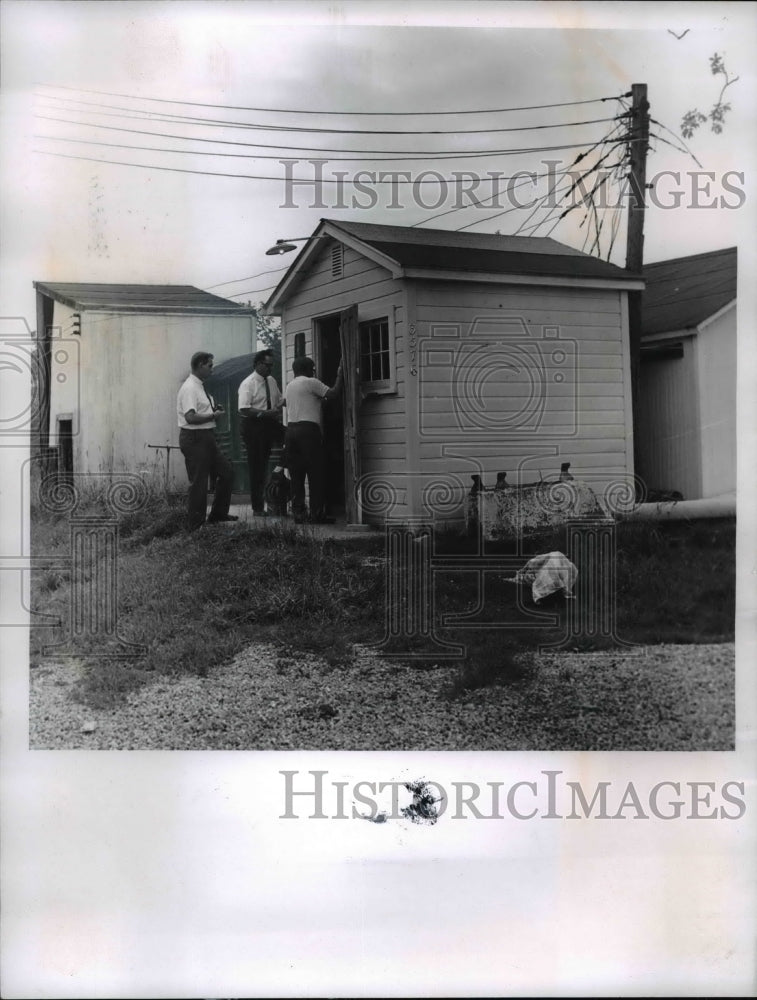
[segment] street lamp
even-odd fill
[[[310,240],[323,239],[330,239],[329,233],[320,233],[313,236],[287,239],[278,239],[274,245],[265,251],[266,255],[279,255],[291,252],[296,249],[295,243],[300,242],[306,242]]]
[[[302,241],[306,241],[311,237],[306,237],[304,238],[293,238],[289,240],[279,239],[276,241],[275,245],[265,251],[266,255],[279,255],[287,253],[297,249],[294,243]]]

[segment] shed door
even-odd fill
[[[359,471],[358,439],[358,413],[360,398],[359,373],[358,311],[356,304],[340,313],[340,338],[344,384],[343,393],[345,488],[345,510],[348,523],[357,523],[359,519],[359,512],[355,487],[358,481]]]

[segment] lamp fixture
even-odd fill
[[[327,233],[312,236],[287,239],[277,239],[274,245],[265,251],[266,255],[281,255],[296,250],[295,242],[306,242],[313,239],[329,238]]]
[[[305,237],[303,238],[294,238],[286,240],[282,239],[278,239],[274,245],[265,251],[266,255],[279,255],[287,253],[297,249],[294,243],[302,241],[307,241],[310,237]]]

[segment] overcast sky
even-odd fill
[[[500,216],[471,207],[426,221],[455,205],[452,190],[436,211],[415,204],[410,184],[398,188],[399,208],[390,208],[390,185],[372,185],[375,207],[349,206],[356,189],[345,183],[342,209],[335,184],[323,185],[323,205],[312,207],[310,190],[297,188],[287,208],[282,157],[295,158],[294,177],[312,178],[308,157],[328,158],[323,170],[409,170],[413,181],[423,170],[488,172],[546,171],[545,160],[558,161],[557,172],[617,125],[611,121],[535,130],[536,126],[611,119],[621,110],[616,101],[485,115],[398,116],[396,112],[459,112],[587,101],[626,93],[634,82],[648,83],[654,133],[647,177],[664,170],[682,172],[680,184],[668,177],[658,189],[665,202],[680,188],[678,209],[651,207],[646,216],[646,259],[650,261],[734,245],[755,215],[748,199],[723,187],[746,189],[755,150],[754,12],[738,4],[444,5],[345,5],[338,17],[319,4],[6,2],[2,10],[4,131],[2,300],[5,313],[33,315],[32,280],[187,283],[239,298],[263,299],[277,274],[256,275],[289,262],[263,253],[277,238],[306,236],[323,216],[375,222],[508,233],[544,218],[515,210]],[[709,57],[718,52],[734,82],[725,97],[732,105],[722,135],[702,126],[688,145],[701,164],[669,145],[685,111],[712,108],[724,78],[710,73]],[[360,160],[360,150],[390,150],[412,153],[567,146],[567,150],[463,159]],[[526,127],[527,131],[435,136],[358,135],[355,130],[416,130],[507,129]],[[550,234],[581,249],[587,230],[577,209]],[[699,200],[740,206],[694,209],[690,170],[715,173]],[[51,153],[158,167],[272,178],[239,179],[76,160]],[[537,188],[526,180],[517,193],[524,200],[545,193],[546,180]],[[351,162],[335,163],[340,153],[304,152],[303,148],[358,151]],[[421,195],[432,206],[440,191],[427,177]],[[625,245],[621,226],[612,260],[623,265]],[[226,121],[278,127],[276,131],[214,124]],[[280,131],[282,127],[341,129],[339,133]],[[380,117],[347,114],[367,111],[394,112]],[[401,24],[400,16],[437,24]],[[524,232],[547,236],[549,225]],[[474,194],[484,198],[492,188],[483,184]],[[167,113],[194,118],[166,122]],[[119,130],[130,129],[163,134],[158,137]],[[154,147],[137,152],[122,145]],[[343,114],[295,114],[301,110]]]

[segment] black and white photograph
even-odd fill
[[[755,56],[757,4],[367,3],[5,0],[0,9],[2,147],[0,633],[3,649],[3,997],[533,995],[753,996],[754,984],[755,590]]]

